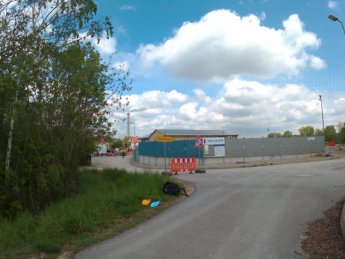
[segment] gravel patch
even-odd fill
[[[305,238],[302,242],[302,248],[309,257],[307,258],[314,259],[345,259],[345,241],[342,236],[340,226],[340,218],[343,206],[345,199],[337,202],[335,206],[330,208],[323,212],[323,217],[311,222],[308,226],[307,232],[305,234]]]

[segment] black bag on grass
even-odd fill
[[[183,191],[185,196],[189,197],[185,189],[178,186],[177,184],[169,182],[165,182],[163,186],[163,192],[166,194],[178,196],[182,193],[180,192]]]

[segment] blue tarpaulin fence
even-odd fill
[[[175,158],[173,157],[198,158],[203,158],[203,152],[199,148],[195,147],[195,140],[178,140],[180,141],[166,142],[143,142],[139,143],[138,152],[138,156],[160,157]]]
[[[281,157],[287,155],[296,155],[303,154],[322,153],[325,151],[324,146],[324,137],[291,137],[289,138],[270,138],[228,139],[225,140],[224,151],[224,155],[219,157],[231,158],[246,157],[263,157],[268,156],[272,157],[277,156]],[[195,140],[178,140],[180,141],[166,142],[140,142],[138,152],[135,152],[134,158],[137,162],[137,155],[142,156],[161,158],[165,158],[165,149],[167,158],[199,158],[203,159],[203,148],[199,148],[195,147]],[[206,158],[216,157],[215,145],[208,145],[207,150]]]

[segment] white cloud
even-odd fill
[[[110,114],[110,122],[119,121],[120,123],[115,124],[120,134],[125,135],[126,133],[126,123],[127,113],[131,111],[131,122],[137,123],[136,124],[138,135],[145,135],[151,133],[151,129],[168,127],[172,124],[178,125],[182,121],[175,117],[175,112],[178,112],[179,107],[183,105],[187,100],[188,96],[174,90],[167,92],[156,90],[148,91],[141,94],[134,94],[129,96],[125,96],[122,98],[128,98],[129,102],[129,106],[122,109],[117,109],[114,107]]]
[[[338,122],[345,122],[345,120],[343,114],[340,112],[345,110],[345,96],[334,100],[332,105],[327,109],[328,111],[326,115],[325,113],[325,120],[327,120],[327,117],[333,118],[333,119],[335,122],[331,124],[335,124]]]
[[[140,56],[143,63],[149,65],[158,62],[174,75],[184,78],[200,81],[212,81],[224,82],[236,75],[252,75],[265,78],[269,78],[279,74],[290,76],[298,75],[303,68],[310,67],[317,70],[325,67],[325,62],[318,57],[308,54],[307,50],[311,48],[317,49],[321,43],[315,34],[304,30],[304,26],[296,13],[284,21],[282,29],[269,28],[260,24],[260,18],[252,14],[241,18],[235,13],[228,10],[216,10],[207,14],[197,22],[186,22],[178,29],[171,38],[158,45],[150,44],[140,46],[137,52]]]
[[[311,67],[318,70],[322,69],[326,67],[326,65],[323,60],[315,56],[312,56],[311,54],[309,61],[310,67]]]
[[[338,99],[337,99],[333,102],[336,104],[340,104],[345,105],[345,98],[340,98]]]
[[[92,38],[85,33],[80,33],[79,35],[79,39],[83,39],[85,41],[90,41],[91,43],[99,53],[103,56],[107,56],[111,55],[116,52],[116,38],[112,37],[107,38],[105,34],[100,38],[99,43],[96,37]]]
[[[188,99],[188,96],[177,91],[173,90],[169,92],[165,92],[158,90],[151,90],[153,91],[148,91],[141,94],[134,94],[129,96],[125,96],[122,98],[128,98],[129,102],[129,106],[125,108],[126,112],[131,111],[145,111],[145,113],[156,114],[167,109],[174,109],[183,103]]]
[[[266,19],[266,13],[265,12],[261,12],[259,16],[261,21],[262,21]]]
[[[124,25],[121,25],[117,27],[117,33],[120,34],[126,34],[126,29]]]
[[[244,81],[236,79],[226,83],[221,93],[221,97],[217,101],[217,106],[216,110],[220,112],[225,109],[224,115],[234,122],[243,123],[249,127],[259,128],[274,127],[284,127],[289,129],[293,124],[314,116],[317,112],[316,105],[318,100],[316,94],[301,86],[295,85],[287,85],[281,88],[273,85],[264,85],[258,82]]]
[[[129,70],[129,62],[127,61],[124,61],[120,62],[115,62],[113,65],[114,68],[120,71],[124,72],[128,72]]]
[[[196,102],[191,102],[189,103],[184,104],[179,108],[179,112],[182,114],[187,118],[193,120],[197,119],[197,109],[198,103]]]
[[[95,48],[99,51],[101,55],[110,55],[116,52],[116,40],[114,37],[110,37],[108,40],[104,35],[100,40],[98,44],[97,39],[94,38],[91,40]]]
[[[319,98],[319,94],[301,85],[291,84],[280,86],[260,83],[258,82],[235,79],[225,83],[216,96],[210,97],[203,91],[199,89],[194,89],[193,94],[189,96],[175,90],[167,92],[161,91],[150,91],[139,94],[128,96],[130,103],[128,110],[135,109],[131,116],[131,121],[135,121],[137,134],[142,136],[151,133],[154,129],[163,128],[208,129],[218,129],[239,134],[242,137],[259,137],[267,135],[267,127],[272,132],[282,132],[289,130],[297,134],[300,127],[309,125],[321,129],[321,108]],[[345,95],[340,95],[336,98],[324,95],[323,102],[325,125],[334,125],[340,121],[344,121],[343,114],[345,107]],[[126,112],[112,114],[125,118]],[[123,122],[121,131],[126,132],[126,126]]]
[[[144,92],[138,101],[138,103],[141,106],[146,103],[150,106],[148,107],[163,109],[161,108],[168,107],[177,103],[181,103],[185,101],[188,98],[187,95],[180,93],[175,90],[173,90],[169,92],[165,92],[157,90],[153,90],[153,91]],[[137,104],[133,103],[133,106]]]
[[[336,1],[328,1],[328,8],[333,9],[337,9],[338,5],[338,2]]]
[[[212,101],[212,99],[205,94],[203,90],[199,89],[194,89],[193,91],[196,97],[196,100],[199,102],[206,104],[210,104]]]
[[[136,9],[137,8],[133,5],[123,4],[120,8],[120,10],[125,11],[135,11]]]

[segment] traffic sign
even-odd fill
[[[196,147],[203,147],[203,143],[201,138],[200,137],[199,135],[196,139],[195,146]]]
[[[169,136],[157,136],[156,139],[156,141],[161,142],[170,142],[174,141],[174,138]]]

